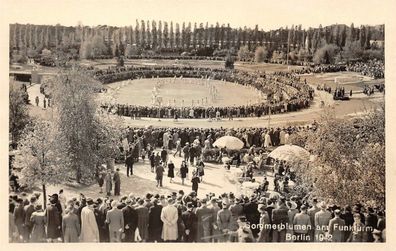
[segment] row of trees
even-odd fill
[[[47,121],[38,119],[32,120],[26,112],[11,113],[15,106],[21,111],[25,111],[27,105],[18,100],[11,98],[20,95],[17,88],[10,88],[10,122],[15,120],[15,126],[10,129],[10,133],[17,132],[17,145],[19,153],[15,157],[14,167],[21,171],[17,173],[20,184],[29,186],[42,185],[44,192],[46,184],[56,184],[74,181],[78,183],[89,184],[94,180],[97,171],[100,166],[116,156],[118,149],[122,124],[120,120],[98,110],[95,96],[95,92],[101,84],[81,73],[73,71],[61,73],[57,75],[51,88],[52,98],[52,119]]]
[[[199,50],[203,48],[212,48],[211,52],[216,49],[235,49],[235,52],[245,45],[252,52],[259,46],[266,46],[270,52],[276,51],[287,52],[287,45],[291,51],[298,51],[303,49],[312,55],[326,44],[331,44],[339,48],[343,48],[349,44],[358,43],[363,51],[372,47],[371,40],[384,40],[384,25],[374,26],[361,26],[356,29],[352,23],[349,27],[345,25],[334,25],[323,27],[304,29],[299,25],[267,31],[260,29],[257,24],[253,29],[248,27],[238,28],[231,28],[229,24],[202,24],[180,23],[136,20],[135,26],[118,27],[104,26],[91,27],[80,25],[74,27],[39,25],[10,24],[10,51],[15,51],[26,54],[35,50],[38,55],[44,47],[53,51],[70,51],[75,54],[77,50],[85,50],[89,52],[80,52],[80,56],[88,58],[92,56],[96,57],[104,55],[115,56],[117,51],[121,55],[126,54],[129,45],[128,54],[138,53],[149,50],[154,50],[163,53],[179,53],[183,51]]]

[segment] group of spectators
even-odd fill
[[[354,62],[346,64],[336,64],[322,65],[318,65],[291,70],[291,72],[298,74],[323,73],[332,72],[348,71],[357,72],[365,76],[371,77],[375,79],[380,79],[385,77],[385,66],[384,61],[375,59],[364,62]]]
[[[256,128],[199,128],[159,128],[155,127],[141,128],[136,128],[128,127],[125,131],[120,142],[125,141],[122,139],[126,138],[129,145],[136,145],[140,149],[154,149],[160,147],[164,147],[171,150],[177,147],[184,147],[188,142],[189,145],[196,144],[203,148],[209,148],[213,147],[211,144],[221,137],[227,135],[239,138],[244,144],[244,148],[249,148],[253,146],[267,148],[271,146],[277,146],[289,143],[289,136],[294,133],[301,131],[317,130],[317,123],[315,122],[305,126],[292,126],[280,128],[268,128],[264,127]],[[129,149],[129,146],[124,146],[124,148]]]
[[[29,199],[27,194],[9,196],[9,238],[11,242],[384,242],[386,238],[385,213],[382,208],[364,205],[357,203],[352,206],[341,207],[337,205],[321,202],[314,198],[293,196],[272,196],[268,189],[268,182],[265,178],[261,185],[249,196],[226,193],[219,195],[211,193],[199,198],[195,192],[186,193],[182,190],[168,194],[153,194],[139,195],[129,194],[113,197],[86,198],[82,193],[79,197],[66,198],[61,190],[59,194],[51,195],[45,209],[39,201],[40,194],[32,194]]]
[[[347,65],[347,71],[352,71],[357,72],[365,76],[368,76],[375,79],[380,79],[385,77],[385,66],[384,61],[380,60],[372,59],[374,60],[369,60],[366,62],[355,62]]]
[[[94,71],[94,77],[103,83],[110,83],[130,79],[144,78],[169,77],[202,78],[232,82],[247,86],[251,86],[266,94],[267,99],[260,103],[243,106],[227,107],[207,107],[203,106],[185,107],[178,108],[171,106],[154,107],[152,106],[142,106],[119,104],[103,104],[102,107],[108,111],[123,116],[130,116],[135,118],[144,117],[177,118],[214,118],[252,117],[258,117],[266,115],[299,110],[308,107],[313,98],[314,90],[294,74],[289,73],[279,72],[272,74],[268,74],[257,72],[251,73],[242,71],[217,69],[186,67],[175,67],[171,66],[165,67],[131,67],[111,68],[104,70],[98,70]]]

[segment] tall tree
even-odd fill
[[[25,130],[22,139],[19,143],[18,150],[19,148],[20,154],[16,155],[14,164],[16,168],[22,170],[17,174],[21,184],[31,188],[37,185],[43,186],[42,187],[44,203],[44,209],[46,206],[46,185],[56,185],[64,183],[69,177],[69,171],[65,164],[69,162],[68,155],[63,154],[66,149],[63,148],[63,139],[57,137],[56,128],[55,126],[47,121],[36,121],[33,125]]]
[[[179,23],[176,23],[175,38],[175,46],[176,48],[180,48],[181,46],[181,41],[180,30]]]
[[[13,81],[10,82],[9,97],[9,132],[11,136],[11,141],[14,145],[18,141],[22,132],[26,125],[30,120],[27,104],[27,94],[22,87],[22,85]]]
[[[152,48],[155,49],[157,48],[157,44],[158,40],[157,35],[157,30],[156,23],[153,19],[151,26],[152,29],[151,33],[152,39]]]
[[[159,21],[158,26],[158,30],[157,28],[158,33],[157,35],[158,39],[157,43],[159,48],[162,48],[163,46],[163,40],[162,25],[162,21]]]
[[[170,25],[169,36],[169,44],[170,48],[172,48],[173,50],[175,42],[175,38],[173,26],[173,22],[171,21]]]
[[[163,44],[165,48],[168,48],[169,46],[169,29],[168,24],[165,20],[164,24],[163,33]]]

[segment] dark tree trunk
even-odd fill
[[[46,195],[47,197],[46,192],[46,187],[44,183],[42,186],[43,191],[42,189],[43,195],[43,208],[46,209],[47,200]]]

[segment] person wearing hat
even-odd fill
[[[257,209],[258,206],[255,193],[254,195],[253,193],[250,198],[250,199],[247,200],[243,207],[243,210],[248,222],[253,225],[253,224],[256,225],[259,223],[260,218],[260,214]],[[256,239],[260,230],[258,229],[260,228],[252,228],[251,230],[253,234],[253,235]]]
[[[156,166],[155,170],[156,174],[157,187],[162,187],[163,174],[165,170],[162,163],[160,163],[160,164]]]
[[[124,221],[124,231],[125,235],[124,242],[134,242],[135,240],[135,231],[137,227],[138,221],[138,216],[136,211],[132,205],[132,200],[129,198],[125,200],[126,205],[122,210]]]
[[[158,199],[161,197],[159,195],[157,200],[157,198],[152,201],[152,206],[149,210],[148,234],[148,241],[151,242],[160,242],[162,241],[161,236],[162,232],[163,224],[161,220],[161,212],[163,207],[160,203]]]
[[[229,209],[231,213],[231,219],[229,227],[230,232],[231,231],[236,231],[238,228],[239,227],[237,222],[239,215],[240,217],[243,213],[243,207],[241,203],[241,199],[238,197],[234,198],[236,199],[230,199],[230,204]],[[237,241],[236,236],[232,235],[229,236],[231,242],[235,242]]]
[[[239,227],[237,231],[230,234],[233,234],[237,236],[237,241],[240,242],[254,242],[254,240],[255,240],[251,230],[248,224],[250,224],[245,216],[239,216],[237,221]]]
[[[186,142],[184,147],[183,148],[183,149],[184,161],[187,162],[189,161],[190,153],[189,155],[190,151],[190,147],[189,142]]]
[[[141,240],[144,242],[148,240],[148,234],[149,214],[149,210],[148,208],[144,206],[144,199],[140,199],[138,200],[138,204],[135,208],[138,216],[138,229]]]
[[[24,203],[23,199],[19,198],[17,199],[16,200],[16,206],[14,209],[13,216],[14,220],[18,233],[18,240],[23,240],[24,228],[25,218]]]
[[[125,160],[125,165],[127,169],[127,177],[129,177],[129,174],[133,175],[133,169],[134,159],[131,153],[129,152]]]
[[[160,153],[161,159],[161,160],[165,165],[165,166],[167,165],[168,157],[168,153],[166,149],[164,148],[166,147],[163,147]]]
[[[178,219],[178,211],[177,209],[174,205],[174,199],[169,197],[168,201],[168,205],[163,208],[161,212],[161,220],[163,223],[162,236],[161,234],[162,239],[166,242],[172,242],[177,240],[178,236],[178,227],[177,223]]]
[[[109,228],[109,236],[110,242],[121,242],[121,235],[124,231],[124,219],[122,211],[118,208],[118,201],[115,200],[111,203],[112,209],[107,212],[106,217],[106,223],[108,224]]]
[[[259,204],[258,206],[258,210],[260,214],[260,220],[259,225],[261,228],[259,233],[257,242],[269,242],[270,240],[270,229],[267,227],[270,223],[270,218],[268,213],[266,210],[266,205],[264,204]]]
[[[288,200],[287,205],[289,209],[288,214],[289,222],[289,226],[293,227],[293,222],[295,215],[300,211],[297,208],[297,204],[293,201],[289,201]],[[293,229],[288,228],[287,231],[288,234],[292,235],[293,233]]]
[[[184,225],[185,227],[185,231],[183,235],[182,240],[184,242],[196,242],[196,238],[197,222],[198,220],[196,215],[194,212],[194,207],[192,202],[188,202],[186,206],[187,210],[183,212],[181,217]]]
[[[107,173],[105,177],[105,188],[107,196],[110,196],[111,195],[112,187],[112,183],[111,170],[109,170],[111,169],[107,170]]]
[[[121,181],[119,171],[121,169],[117,168],[116,171],[113,176],[114,186],[114,194],[115,196],[119,196],[120,195],[120,191]]]
[[[311,208],[308,209],[307,213],[310,218],[311,226],[310,231],[309,229],[310,240],[312,243],[315,239],[315,214],[320,211],[320,208],[318,206],[318,200],[315,198],[313,198],[312,203],[313,204]]]
[[[172,183],[172,179],[174,178],[174,171],[175,167],[172,161],[173,160],[169,160],[168,165],[168,175],[167,175],[170,179],[170,183]]]
[[[311,241],[309,233],[310,233],[311,223],[310,217],[307,213],[307,206],[303,205],[300,208],[301,212],[296,214],[293,220],[293,229],[295,238],[295,242],[306,242]],[[290,236],[289,239],[291,239]]]
[[[194,191],[194,192],[198,193],[198,187],[200,182],[201,182],[197,172],[195,169],[192,174],[192,180],[191,178],[192,187],[192,191]]]
[[[221,209],[217,212],[217,216],[216,218],[218,230],[219,234],[223,234],[224,235],[218,238],[219,242],[226,242],[229,240],[228,233],[230,230],[231,221],[232,217],[231,213],[229,209],[229,204],[225,201],[223,199],[222,205],[222,209]]]
[[[187,164],[185,160],[183,160],[181,164],[180,171],[180,176],[182,180],[182,185],[184,185],[184,181],[188,174],[188,170],[189,172]]]
[[[212,209],[208,208],[207,204],[207,200],[208,199],[204,198],[201,201],[201,205],[196,211],[196,215],[198,219],[197,239],[196,237],[197,242],[211,242],[212,238],[210,237],[212,232],[213,213]]]
[[[42,207],[42,205],[37,204],[34,209],[35,209],[30,218],[30,220],[32,224],[32,230],[30,238],[30,242],[32,243],[41,242],[45,242],[46,238],[46,233],[45,228],[46,218],[45,213]]]
[[[83,207],[81,211],[81,228],[80,241],[83,242],[99,242],[100,238],[99,237],[99,231],[98,227],[94,213],[93,204],[94,206],[94,201],[90,198],[86,199],[87,206]]]
[[[35,196],[32,196],[30,199],[30,204],[25,206],[24,208],[25,214],[25,222],[24,236],[24,240],[25,242],[29,242],[30,236],[32,229],[32,224],[30,221],[31,216],[32,214],[35,210],[36,202],[37,200]]]
[[[340,218],[341,212],[339,209],[335,209],[337,210],[334,210],[334,218],[329,221],[329,236],[331,236],[330,240],[328,241],[335,242],[344,242],[344,234],[345,222],[344,220]]]
[[[327,209],[327,205],[324,201],[320,203],[320,211],[315,214],[315,241],[318,242],[323,242],[327,239],[323,238],[325,237],[328,230],[329,222],[331,218],[331,214]]]
[[[378,218],[374,211],[375,210],[371,207],[368,207],[367,210],[368,212],[365,218],[365,224],[367,228],[367,234],[368,242],[373,242],[374,240],[373,236],[371,232],[373,229],[377,228],[378,220]]]
[[[209,207],[213,212],[212,232],[212,234],[213,236],[217,236],[222,234],[222,232],[218,225],[217,218],[218,213],[220,210],[220,208],[217,199],[215,198],[213,193],[211,193],[210,195],[209,193],[210,203],[211,204]],[[219,242],[223,238],[213,237],[213,243],[214,242]]]
[[[272,242],[285,242],[286,240],[286,230],[283,226],[287,225],[287,224],[289,220],[288,214],[289,208],[285,205],[286,201],[284,197],[281,197],[277,208],[275,208],[272,212],[272,224],[276,224],[276,229],[272,229]]]
[[[61,237],[61,213],[58,209],[56,205],[58,201],[56,196],[51,196],[49,199],[50,204],[48,206],[46,210],[46,214],[47,218],[46,217],[47,229],[47,240],[48,238],[50,242],[56,241],[57,239]]]
[[[65,243],[70,242],[78,242],[78,237],[80,234],[80,225],[78,217],[73,211],[73,207],[71,204],[69,207],[65,209],[65,214],[62,219],[62,227],[63,239]]]

